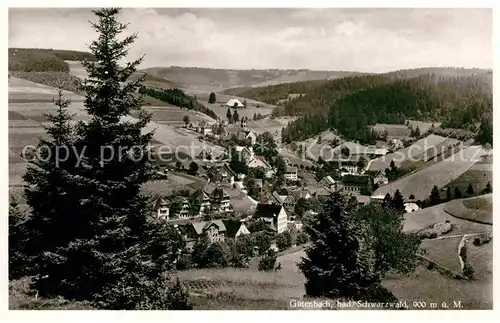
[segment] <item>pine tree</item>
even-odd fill
[[[31,267],[29,263],[26,247],[27,237],[25,229],[26,215],[19,209],[19,205],[16,200],[11,200],[9,207],[9,216],[8,220],[9,228],[9,238],[8,242],[9,250],[9,280],[19,279],[19,278],[30,275],[29,271]]]
[[[228,108],[226,114],[226,118],[227,118],[229,123],[232,123],[233,119],[230,108]]]
[[[474,194],[474,190],[471,183],[470,182],[467,188],[466,192],[469,196],[473,196]]]
[[[388,193],[387,193],[384,198],[382,204],[382,205],[384,208],[388,208],[392,207],[393,203],[393,200],[390,194]]]
[[[216,94],[213,92],[211,92],[209,96],[209,98],[208,103],[211,104],[217,103],[216,102]]]
[[[81,155],[77,163],[71,163],[73,168],[55,171],[55,180],[39,173],[37,182],[32,174],[27,181],[39,191],[31,196],[28,202],[40,217],[51,216],[51,221],[34,221],[32,227],[41,232],[47,240],[37,249],[42,255],[43,265],[37,276],[35,287],[41,296],[62,296],[68,299],[91,301],[95,307],[110,309],[169,309],[169,302],[166,287],[165,269],[174,267],[170,260],[176,258],[179,251],[158,240],[163,229],[150,220],[150,199],[140,194],[141,185],[151,178],[154,168],[148,157],[149,152],[147,146],[152,137],[152,132],[144,134],[140,132],[150,120],[150,115],[142,111],[137,116],[138,122],[127,116],[131,111],[141,109],[142,99],[133,95],[141,86],[144,76],[129,82],[143,58],[126,64],[122,69],[118,64],[127,54],[129,45],[138,37],[134,34],[120,40],[119,36],[128,26],[116,21],[120,10],[116,8],[105,8],[93,11],[99,22],[91,24],[100,36],[88,46],[96,61],[81,61],[88,74],[88,78],[82,82],[80,90],[85,93],[84,107],[91,118],[86,122],[80,122],[75,130],[74,149]],[[38,198],[46,198],[56,189],[61,190],[51,199],[60,204],[48,209]],[[61,138],[62,142],[70,141],[71,136],[66,133]],[[160,246],[167,255],[157,257]],[[44,182],[48,182],[49,192],[43,192]],[[42,211],[48,211],[46,215],[41,215]],[[176,241],[168,241],[174,246]]]
[[[441,203],[441,199],[439,189],[436,187],[438,186],[434,186],[431,192],[430,199],[430,203],[432,207],[432,205],[436,205],[440,203]]]
[[[392,201],[392,207],[399,212],[405,213],[404,199],[402,195],[399,190],[396,190],[394,197]]]
[[[362,299],[370,290],[375,289],[380,285],[379,277],[375,275],[369,265],[370,257],[364,254],[361,238],[362,232],[352,214],[356,207],[356,203],[344,198],[338,193],[334,193],[325,203],[322,211],[305,225],[305,230],[310,237],[311,245],[306,248],[306,257],[302,258],[298,266],[306,278],[305,288],[307,296],[318,297],[357,299]]]
[[[48,138],[40,140],[36,149],[41,153],[32,157],[23,178],[27,184],[25,195],[27,203],[31,208],[31,215],[25,222],[27,256],[30,260],[26,270],[34,275],[34,288],[43,294],[44,290],[42,278],[55,270],[53,263],[62,256],[57,254],[57,248],[67,244],[78,234],[79,226],[83,225],[83,219],[76,217],[71,218],[74,207],[79,204],[79,198],[75,192],[76,179],[74,175],[77,159],[72,149],[75,140],[73,128],[70,123],[72,117],[67,110],[70,102],[62,96],[62,88],[58,88],[58,98],[53,101],[57,107],[56,113],[45,115],[51,124],[45,127]]]
[[[238,110],[235,110],[232,116],[233,122],[236,123],[239,121],[239,115],[237,111]]]
[[[459,188],[460,187],[456,187],[455,190],[454,195],[456,199],[462,198],[462,193]]]

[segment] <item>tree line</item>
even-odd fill
[[[188,109],[189,110],[193,109],[201,112],[218,121],[218,117],[215,112],[201,104],[193,97],[186,94],[181,90],[177,89],[158,89],[150,88],[142,85],[139,89],[139,93],[145,95],[158,99],[162,101],[179,107]]]

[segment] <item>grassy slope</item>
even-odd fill
[[[483,232],[492,232],[492,226],[484,224],[476,223],[455,217],[444,211],[453,201],[462,201],[461,199],[452,201],[416,211],[405,215],[405,218],[403,230],[405,232],[414,232],[428,227],[434,224],[449,221],[454,227],[452,231],[446,235],[452,235]]]
[[[493,224],[492,194],[486,194],[488,195],[478,196],[474,197],[465,199],[453,200],[447,203],[443,206],[443,210],[453,216],[462,219],[485,224]]]

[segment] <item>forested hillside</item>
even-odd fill
[[[484,70],[466,70],[462,74],[450,72],[445,74],[424,74],[425,70],[420,70],[421,75],[417,72],[410,73],[406,71],[394,72],[381,75],[371,75],[345,78],[336,80],[313,83],[309,82],[301,84],[283,84],[279,86],[254,89],[247,93],[257,96],[251,98],[271,102],[281,99],[290,93],[301,93],[301,95],[286,102],[274,112],[276,116],[283,115],[302,116],[297,120],[289,124],[282,135],[285,142],[305,139],[329,128],[334,128],[347,139],[373,144],[377,136],[368,127],[377,123],[391,123],[402,124],[408,119],[436,122],[442,122],[442,128],[465,129],[474,133],[478,132],[481,122],[486,124],[491,123],[492,113],[492,72]],[[419,75],[414,77],[404,75]],[[483,142],[491,140],[479,140]]]

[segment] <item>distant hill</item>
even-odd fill
[[[361,74],[354,72],[331,71],[293,70],[280,70],[276,69],[258,70],[246,70],[218,69],[191,67],[173,67],[157,67],[144,69],[143,71],[148,74],[154,76],[167,79],[183,87],[194,90],[198,90],[220,92],[232,88],[242,88],[266,86],[292,82],[316,80],[335,79],[341,77]],[[231,93],[230,94],[237,95],[237,93]]]
[[[9,71],[32,72],[69,72],[69,65],[65,62],[66,60],[75,61],[82,59],[94,60],[95,59],[92,54],[85,52],[65,50],[44,49],[26,48],[8,48],[8,67]]]
[[[283,136],[285,142],[306,139],[330,128],[335,128],[347,139],[374,143],[377,134],[370,133],[369,126],[379,123],[403,124],[407,119],[442,123],[443,128],[465,129],[471,133],[478,131],[479,124],[492,116],[492,70],[449,68],[429,68],[415,70],[404,70],[382,74],[349,76],[334,80],[299,82],[249,89],[239,94],[239,96],[279,105],[274,112],[274,116],[298,116],[302,117],[288,125]]]

